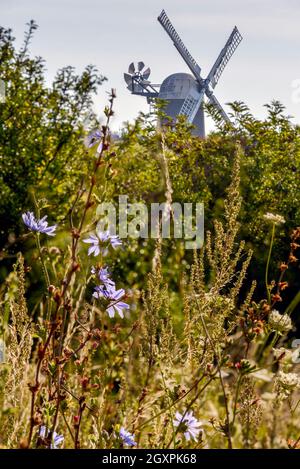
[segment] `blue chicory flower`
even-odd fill
[[[101,130],[96,130],[92,132],[87,136],[87,137],[85,141],[85,146],[88,148],[92,148],[95,144],[101,140],[102,135],[100,131]]]
[[[89,237],[89,238],[84,239],[83,242],[92,244],[93,245],[89,247],[88,251],[88,255],[94,254],[94,256],[98,256],[100,254],[99,239],[96,235],[92,234]]]
[[[136,446],[137,444],[134,440],[134,435],[127,431],[126,431],[124,427],[121,427],[119,434],[124,444],[128,445],[129,446]]]
[[[64,436],[62,435],[60,435],[55,432],[53,432],[52,438],[52,442],[50,446],[51,449],[58,449],[60,444],[62,444],[64,440]],[[49,435],[49,431],[47,427],[43,425],[40,429],[39,435],[41,438],[45,438]]]
[[[35,218],[34,213],[29,211],[21,215],[24,223],[29,229],[29,230],[37,232],[46,234],[50,236],[54,236],[57,225],[49,226],[48,227],[48,222],[46,221],[47,217],[47,215],[40,219]]]
[[[111,286],[110,285],[104,286],[106,285],[95,286],[95,290],[92,296],[98,299],[103,298],[110,302],[106,310],[110,318],[114,317],[117,312],[121,318],[124,318],[124,314],[123,310],[129,310],[129,305],[121,300],[125,294],[125,290],[123,289],[116,290],[115,285]]]
[[[93,245],[88,248],[88,255],[94,254],[94,256],[98,256],[101,251],[104,256],[108,253],[107,246],[110,244],[115,250],[122,242],[117,235],[111,235],[108,230],[103,232],[99,232],[96,234],[92,234],[87,238],[82,241]]]
[[[193,415],[193,414],[192,410],[191,412],[187,412],[186,414],[181,414],[178,412],[175,413],[175,418],[173,422],[173,423],[176,427],[180,427],[180,428],[183,432],[185,437],[188,442],[191,438],[195,440],[196,440],[201,430],[201,422],[196,419]]]
[[[96,267],[92,267],[91,272],[92,274],[97,275],[100,281],[106,286],[116,287],[115,286],[115,282],[110,278],[110,274],[107,267],[102,267],[99,269],[94,268]]]

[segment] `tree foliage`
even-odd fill
[[[6,102],[0,105],[0,198],[1,240],[3,245],[7,240],[7,232],[18,232],[18,223],[21,212],[29,203],[30,190],[34,189],[36,196],[42,195],[47,197],[47,201],[58,213],[62,211],[86,167],[87,161],[83,145],[78,144],[83,135],[83,119],[89,114],[91,122],[96,119],[92,109],[93,95],[104,79],[91,64],[79,76],[73,67],[67,66],[58,71],[50,88],[45,81],[45,61],[40,57],[30,57],[29,44],[37,27],[33,20],[28,25],[23,45],[18,51],[14,44],[14,38],[10,29],[0,28],[0,76],[6,86]]]
[[[241,228],[240,235],[254,252],[256,262],[255,269],[263,279],[269,241],[269,226],[263,218],[267,211],[284,216],[285,224],[280,227],[272,267],[274,272],[279,261],[286,252],[287,239],[292,229],[300,224],[300,127],[294,124],[289,116],[285,116],[285,109],[278,101],[266,105],[267,115],[263,121],[255,118],[243,102],[230,103],[232,124],[224,127],[221,121],[217,121],[217,130],[209,134],[204,141],[190,134],[191,126],[181,117],[174,127],[167,125],[165,129],[165,138],[169,151],[168,162],[173,191],[173,201],[188,202],[205,202],[205,223],[207,228],[211,228],[213,219],[222,215],[226,188],[229,183],[236,143],[240,144],[243,151],[241,162],[241,191],[243,202],[240,217]],[[160,201],[164,200],[164,183],[161,173],[158,155],[160,138],[150,116],[141,114],[138,120],[133,124],[127,124],[121,140],[117,146],[117,156],[114,163],[116,169],[115,185],[111,185],[111,195],[124,191],[133,200]],[[170,268],[174,273],[174,263],[170,259]],[[300,287],[297,283],[295,292]]]

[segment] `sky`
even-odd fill
[[[206,76],[235,25],[237,25],[244,38],[226,68],[215,90],[215,94],[226,110],[226,103],[236,100],[244,101],[257,118],[263,118],[267,112],[263,105],[276,98],[286,106],[288,114],[294,117],[294,123],[300,123],[300,0],[153,0],[149,2],[133,0],[1,0],[1,26],[12,27],[17,46],[21,45],[26,24],[32,18],[40,25],[31,44],[31,54],[42,56],[47,62],[46,82],[50,83],[58,69],[67,65],[73,65],[79,74],[87,64],[94,64],[108,79],[99,89],[95,102],[95,109],[98,115],[106,104],[107,92],[112,88],[116,88],[118,97],[115,106],[115,116],[111,127],[118,132],[124,121],[132,121],[140,111],[148,112],[148,106],[145,98],[132,95],[126,88],[123,75],[131,61],[143,60],[151,69],[150,81],[160,83],[171,73],[190,72],[156,18],[164,8],[181,38],[202,69],[203,76]],[[207,130],[214,128],[212,122],[207,120]]]

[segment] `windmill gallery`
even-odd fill
[[[201,78],[201,69],[184,44],[168,17],[164,9],[157,19],[172,40],[174,45],[193,75],[186,73],[175,73],[167,77],[161,85],[157,84],[153,84],[148,80],[151,71],[150,68],[145,69],[145,64],[141,61],[137,62],[137,68],[133,62],[129,66],[128,73],[124,73],[124,78],[128,88],[132,94],[138,95],[146,97],[149,103],[156,99],[160,99],[166,101],[165,113],[175,122],[178,115],[182,115],[186,116],[187,121],[195,126],[194,134],[205,138],[204,108],[203,107],[205,95],[214,110],[226,123],[230,119],[213,93],[213,91],[218,82],[223,71],[243,38],[235,26],[226,43],[215,62],[206,79]]]

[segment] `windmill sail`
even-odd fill
[[[215,88],[216,85],[227,64],[242,40],[242,37],[236,26],[232,32],[229,38],[224,47],[219,55],[208,76],[208,79],[212,87]]]
[[[184,115],[187,117],[188,122],[192,123],[203,101],[205,89],[203,88],[197,96],[193,96],[192,94],[188,94],[180,110],[179,114]]]
[[[184,60],[198,81],[200,79],[200,75],[201,69],[184,44],[168,17],[163,9],[160,15],[159,14],[158,20],[172,40],[174,45],[177,49]]]
[[[208,94],[206,93],[208,97],[210,103],[216,110],[220,116],[221,117],[227,122],[230,122],[230,120],[226,113],[217,99],[212,93],[210,94]]]

